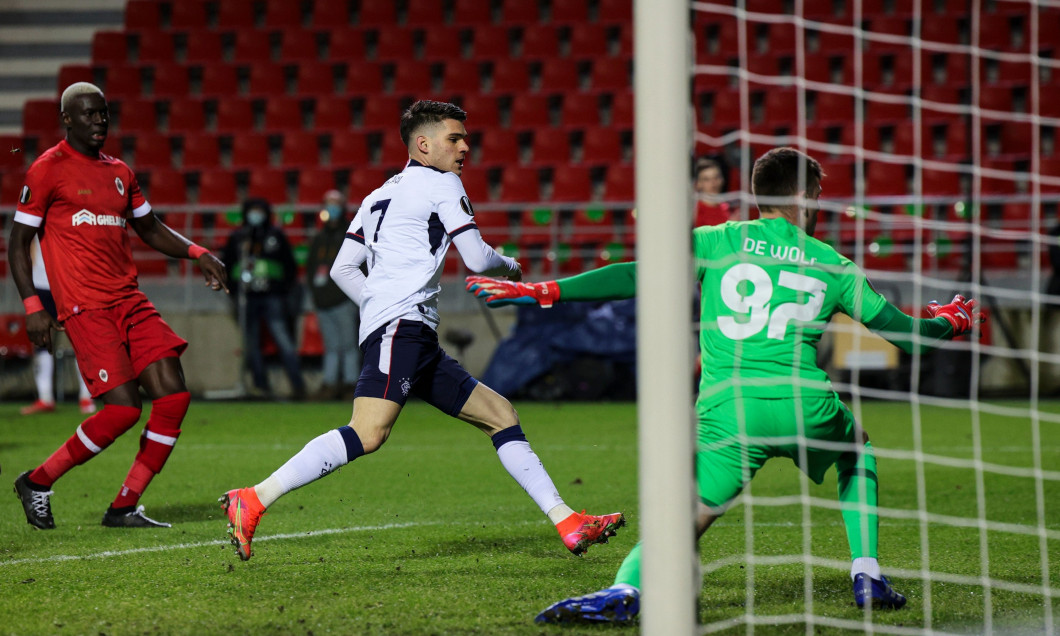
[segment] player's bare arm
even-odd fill
[[[25,301],[38,297],[32,281],[32,266],[30,246],[38,228],[14,221],[9,243],[9,264],[19,295]],[[31,312],[32,300],[27,305],[26,327],[29,338],[37,346],[47,348],[49,352],[53,351],[52,330],[63,331],[62,327],[42,306]],[[38,299],[36,305],[41,304]]]
[[[223,263],[210,252],[196,245],[162,222],[152,211],[143,216],[131,219],[130,224],[145,243],[154,249],[173,258],[192,258],[196,260],[208,286],[215,291],[223,289],[227,294],[227,272]]]

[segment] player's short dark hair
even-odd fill
[[[400,123],[400,134],[403,142],[407,147],[414,132],[423,125],[440,123],[448,118],[462,122],[466,120],[468,114],[457,105],[451,103],[428,100],[419,100],[414,103],[403,113]]]
[[[755,161],[752,174],[752,192],[757,197],[793,197],[801,191],[811,191],[820,184],[825,174],[819,162],[799,150],[789,147],[778,147],[767,152]]]

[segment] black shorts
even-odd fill
[[[35,291],[41,302],[44,308],[53,319],[57,319],[57,310],[53,295],[50,289],[46,289],[36,288]]]
[[[405,320],[395,320],[377,329],[367,337],[361,347],[363,358],[362,370],[356,386],[355,397],[367,397],[382,398],[404,405],[410,394],[416,396],[442,411],[454,417],[458,415],[478,382],[439,346],[437,333],[424,323]]]

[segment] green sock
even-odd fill
[[[638,542],[627,556],[621,565],[616,575],[614,584],[626,584],[640,589],[640,577],[641,553],[642,543]]]
[[[863,557],[877,558],[878,527],[879,521],[877,510],[878,496],[878,483],[876,459],[872,451],[871,443],[866,443],[863,452],[858,455],[849,453],[841,457],[836,464],[838,475],[838,493],[852,559]]]

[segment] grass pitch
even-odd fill
[[[280,500],[260,524],[253,560],[241,563],[226,540],[218,498],[226,489],[258,482],[319,433],[347,422],[349,405],[209,403],[194,401],[176,451],[143,500],[149,516],[175,524],[170,530],[103,529],[98,523],[130,465],[138,439],[131,431],[98,457],[58,481],[52,503],[58,529],[45,532],[30,528],[9,486],[17,474],[39,463],[70,435],[81,418],[72,405],[31,419],[18,416],[17,405],[0,404],[0,481],[8,494],[0,494],[0,634],[527,634],[636,633],[636,628],[535,626],[533,615],[555,600],[605,587],[637,536],[635,406],[628,404],[518,404],[528,437],[569,504],[595,512],[625,511],[630,522],[609,545],[594,546],[582,559],[569,554],[543,516],[503,469],[484,435],[417,402],[409,405],[383,450]],[[869,618],[880,631],[926,627],[951,632],[1042,632],[1049,612],[1060,626],[1059,602],[1045,609],[1043,579],[1055,590],[1060,579],[1060,541],[1032,534],[979,529],[974,522],[981,507],[989,521],[1035,527],[1040,515],[1054,538],[1060,529],[1060,483],[1043,481],[1040,511],[1033,479],[934,463],[923,464],[924,490],[918,490],[916,463],[893,452],[914,449],[909,405],[864,403],[861,417],[880,454],[881,507],[915,512],[919,498],[938,519],[923,524],[910,514],[884,515],[880,532],[881,564],[910,602],[901,612],[876,613]],[[807,633],[803,613],[812,606],[816,633],[844,633],[844,627],[864,628],[865,615],[852,605],[844,529],[836,510],[834,473],[820,486],[806,485],[790,461],[769,462],[750,488],[754,503],[735,506],[700,543],[705,570],[699,621],[721,627],[724,621],[765,620],[757,633]],[[984,461],[1003,466],[1031,468],[1035,441],[1028,418],[983,415],[979,428]],[[975,429],[969,412],[922,407],[924,454],[970,460]],[[1060,425],[1042,424],[1037,442],[1044,470],[1060,467]],[[780,498],[803,490],[816,499],[812,508]],[[967,581],[985,575],[1003,583],[990,589]],[[798,559],[807,544],[816,560],[808,566]],[[924,565],[943,576],[930,580],[917,574]],[[745,633],[744,624],[733,624],[725,633]],[[747,544],[747,521],[753,526],[753,545]]]

